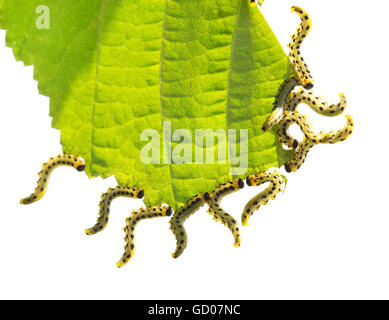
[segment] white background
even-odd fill
[[[285,49],[299,22],[297,16],[289,12],[292,5],[300,5],[310,13],[313,19],[313,30],[302,47],[303,54],[316,80],[315,93],[324,97],[330,102],[337,102],[339,92],[345,92],[349,103],[347,111],[355,120],[355,132],[349,140],[335,145],[323,145],[313,148],[305,164],[297,173],[289,174],[286,192],[254,215],[249,226],[242,230],[242,246],[238,249],[233,247],[231,234],[224,226],[215,223],[204,209],[186,222],[190,243],[181,258],[174,260],[170,255],[175,246],[175,240],[168,228],[168,219],[155,219],[139,224],[137,231],[137,250],[134,259],[122,269],[117,269],[115,263],[122,255],[124,218],[141,205],[141,200],[118,199],[113,203],[110,223],[105,231],[91,238],[84,234],[84,229],[94,224],[101,192],[116,184],[114,178],[92,180],[70,168],[60,168],[53,174],[47,194],[41,202],[28,206],[19,206],[19,199],[32,193],[41,163],[60,152],[59,132],[50,127],[48,98],[39,95],[32,68],[15,61],[10,48],[4,46],[5,32],[0,31],[0,163],[2,170],[0,185],[1,198],[0,225],[0,298],[108,298],[131,299],[255,299],[294,298],[298,299],[389,298],[389,250],[388,133],[388,20],[389,5],[387,1],[337,0],[316,1],[308,0],[267,0],[262,11]],[[246,188],[224,200],[223,206],[238,219],[244,205],[259,189]],[[344,117],[321,119],[302,107],[309,114],[316,128],[341,128],[345,123]]]

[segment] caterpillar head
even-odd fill
[[[77,171],[81,172],[85,170],[85,162],[79,158],[76,158],[74,163],[73,166]]]
[[[172,212],[172,208],[169,206],[167,207],[163,207],[162,212],[163,215],[166,216],[171,216]]]
[[[142,189],[140,189],[137,195],[137,198],[142,199],[144,196],[144,190]]]

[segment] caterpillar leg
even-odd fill
[[[340,98],[339,103],[330,105],[326,102],[321,101],[320,97],[315,97],[312,92],[307,92],[302,89],[300,91],[291,94],[286,104],[287,111],[292,112],[296,110],[298,105],[302,103],[307,105],[318,114],[331,117],[336,116],[342,113],[345,109],[347,105],[347,101],[344,94],[339,94]]]
[[[291,49],[289,55],[295,68],[296,74],[299,79],[301,84],[305,89],[309,90],[313,88],[313,79],[309,70],[302,56],[300,51],[301,45],[304,40],[309,33],[312,25],[312,21],[310,16],[301,7],[294,6],[292,8],[292,12],[296,12],[301,18],[301,22],[298,28],[296,33],[292,37],[292,42],[287,46]]]
[[[92,235],[97,233],[101,231],[105,228],[107,224],[109,219],[110,207],[112,201],[116,198],[120,197],[137,198],[141,199],[144,195],[144,191],[142,189],[135,187],[130,188],[129,186],[124,187],[118,186],[114,188],[109,188],[107,192],[102,194],[99,204],[100,209],[98,214],[97,223],[91,228],[85,230],[87,235]]]
[[[159,217],[163,217],[170,216],[172,212],[171,206],[158,205],[160,206],[155,206],[145,209],[141,208],[140,210],[133,211],[130,217],[126,219],[126,225],[124,229],[125,233],[125,239],[126,244],[124,248],[125,250],[123,255],[121,259],[116,263],[117,267],[121,267],[125,265],[134,255],[135,249],[135,229],[138,222],[145,219],[149,219]]]
[[[207,201],[210,197],[209,193],[201,193],[188,201],[185,206],[181,207],[175,212],[170,221],[170,228],[172,232],[176,239],[177,245],[174,253],[172,254],[173,258],[178,258],[182,254],[185,249],[187,245],[188,240],[186,231],[183,224],[186,220],[203,206]]]
[[[347,123],[345,127],[335,132],[331,132],[327,133],[322,131],[317,134],[313,132],[309,124],[304,116],[298,113],[298,111],[290,112],[285,111],[285,118],[281,121],[279,131],[286,132],[291,124],[295,123],[300,127],[304,135],[303,142],[299,143],[292,160],[285,164],[285,170],[288,172],[295,172],[301,167],[304,162],[309,151],[314,145],[327,143],[332,144],[346,140],[352,133],[354,124],[352,118],[348,115],[346,115]]]
[[[232,216],[227,213],[220,207],[220,203],[222,198],[243,188],[244,184],[243,180],[239,179],[235,179],[221,185],[215,190],[210,194],[210,199],[208,200],[209,208],[208,212],[213,216],[215,220],[220,222],[230,229],[234,238],[234,246],[239,248],[240,244],[240,233],[238,225],[236,220]]]
[[[295,87],[299,85],[299,80],[296,78],[291,78],[284,81],[280,87],[277,95],[274,101],[273,108],[272,112],[265,122],[262,128],[263,131],[267,131],[275,125],[277,125],[281,120],[283,118],[286,102],[291,92],[293,91]]]
[[[261,185],[265,183],[269,183],[269,186],[263,191],[258,194],[249,201],[246,205],[243,211],[241,220],[243,225],[246,226],[248,225],[248,221],[255,211],[259,209],[261,205],[266,205],[269,200],[274,200],[278,193],[282,191],[282,185],[285,180],[278,172],[271,172],[268,170],[259,174],[253,175],[246,178],[246,182],[248,186],[257,186]]]
[[[37,186],[34,192],[30,196],[20,200],[20,203],[24,205],[30,204],[39,200],[43,197],[46,192],[49,178],[54,169],[60,166],[68,166],[72,167],[81,172],[85,170],[85,164],[83,160],[70,154],[62,154],[54,158],[50,158],[48,162],[42,165],[42,170],[38,173],[39,179],[37,182]]]

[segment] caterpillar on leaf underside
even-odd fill
[[[278,133],[281,138],[285,140],[286,144],[288,144],[287,140],[289,139],[289,144],[292,139],[288,133],[288,129],[291,124],[296,123],[302,131],[304,135],[303,141],[299,143],[291,160],[284,165],[287,172],[295,172],[300,168],[305,161],[307,154],[312,147],[317,144],[334,144],[346,140],[352,133],[354,124],[352,118],[348,115],[346,115],[347,123],[345,127],[335,132],[331,131],[327,132],[322,131],[318,133],[314,133],[309,124],[304,117],[296,111],[292,112],[286,112],[285,117],[280,123]]]
[[[170,221],[170,228],[172,232],[176,239],[176,247],[175,252],[171,255],[175,258],[177,258],[182,254],[185,249],[187,245],[188,239],[186,231],[184,226],[184,222],[204,205],[210,197],[209,193],[205,192],[197,195],[192,198],[183,206],[176,211],[172,217]]]
[[[126,219],[126,225],[123,229],[125,233],[125,239],[126,244],[124,248],[124,252],[120,260],[116,264],[119,268],[123,266],[134,256],[135,248],[135,229],[139,221],[150,219],[158,217],[166,217],[171,215],[172,211],[171,206],[158,205],[146,209],[142,208],[138,210],[134,210],[131,215],[131,216]]]
[[[128,186],[124,187],[118,186],[114,188],[109,188],[107,192],[102,194],[101,199],[99,203],[100,210],[98,215],[97,222],[93,227],[85,230],[87,235],[92,235],[97,233],[103,230],[106,226],[109,220],[110,206],[112,202],[115,198],[122,197],[132,198],[137,199],[135,198],[141,199],[144,195],[144,191],[137,187],[130,187]]]
[[[42,170],[38,173],[39,179],[37,182],[37,186],[34,192],[29,196],[20,200],[20,203],[24,205],[30,204],[39,200],[44,196],[47,190],[49,179],[52,172],[57,168],[61,166],[69,166],[75,168],[78,172],[84,171],[85,167],[85,162],[78,157],[74,156],[70,154],[62,154],[54,158],[50,158],[48,162],[42,165]]]
[[[277,125],[282,119],[287,99],[296,86],[302,85],[305,89],[309,90],[313,88],[313,80],[309,70],[302,56],[300,50],[302,43],[310,31],[312,21],[309,15],[301,7],[292,7],[292,12],[296,12],[302,20],[298,28],[296,33],[292,35],[292,41],[287,45],[290,49],[289,56],[292,61],[296,76],[285,80],[280,87],[278,93],[275,98],[272,112],[265,122],[262,128],[263,131],[267,131],[275,125]]]
[[[236,220],[229,214],[222,209],[220,205],[221,200],[226,196],[240,190],[244,187],[244,182],[240,179],[236,179],[221,185],[210,194],[210,199],[208,200],[209,208],[208,212],[214,217],[214,220],[220,222],[228,228],[231,232],[234,238],[234,246],[239,247],[241,242],[239,228]]]
[[[268,201],[275,199],[277,194],[282,191],[282,186],[286,180],[277,171],[273,172],[268,170],[258,174],[252,175],[246,178],[247,185],[252,186],[257,186],[261,185],[265,183],[269,183],[269,185],[266,189],[259,193],[250,200],[246,205],[243,211],[241,219],[244,226],[248,226],[248,221],[255,211],[259,209],[263,205],[267,205]]]

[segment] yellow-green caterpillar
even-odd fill
[[[265,183],[270,182],[269,186],[263,191],[258,194],[249,201],[246,205],[243,211],[241,219],[244,226],[248,226],[248,221],[252,214],[262,205],[266,205],[268,201],[274,199],[278,193],[282,191],[281,187],[284,182],[284,178],[277,172],[271,172],[268,170],[259,174],[253,175],[246,178],[247,185],[252,186],[258,186]]]
[[[135,229],[138,222],[145,219],[149,219],[159,217],[166,217],[171,215],[172,211],[170,206],[157,205],[146,209],[142,208],[138,210],[132,212],[131,216],[126,219],[126,227],[122,229],[124,230],[126,235],[124,239],[126,243],[125,248],[124,246],[125,251],[121,259],[116,263],[117,267],[121,267],[125,265],[134,255],[135,249]]]
[[[187,245],[188,240],[186,231],[183,224],[186,220],[203,206],[207,201],[210,197],[209,193],[202,193],[197,195],[192,198],[182,207],[177,210],[172,217],[170,221],[170,228],[172,232],[175,237],[177,242],[175,252],[172,254],[173,258],[178,258],[182,254],[185,249]]]
[[[99,203],[100,210],[99,211],[97,222],[93,227],[85,230],[87,235],[92,235],[97,233],[101,231],[105,228],[107,224],[109,219],[110,207],[112,201],[116,198],[120,197],[137,198],[141,199],[144,195],[144,191],[142,189],[135,187],[130,188],[129,186],[124,187],[118,186],[114,188],[109,188],[107,192],[102,194],[101,199]]]
[[[50,158],[48,162],[42,165],[42,170],[38,173],[39,179],[37,182],[37,186],[34,192],[30,196],[20,200],[20,203],[25,205],[30,204],[39,200],[43,197],[46,192],[48,184],[49,178],[54,169],[60,166],[68,166],[72,167],[81,172],[85,169],[85,165],[84,161],[79,158],[69,154],[58,155],[58,156],[54,158]]]
[[[291,49],[289,55],[291,58],[293,66],[294,65],[297,76],[301,84],[305,89],[309,90],[313,88],[313,79],[303,57],[301,55],[300,49],[302,43],[310,31],[312,25],[312,21],[310,16],[301,8],[296,6],[292,6],[291,10],[299,15],[302,21],[299,26],[296,33],[292,37],[292,42],[287,46]]]
[[[321,134],[317,135],[313,132],[309,124],[306,120],[305,116],[300,114],[296,111],[292,112],[285,111],[284,116],[278,127],[278,132],[279,142],[295,149],[297,148],[299,144],[297,140],[293,138],[289,132],[289,127],[295,123],[300,126],[301,130],[302,130],[305,137],[309,138],[313,141],[317,141],[321,138]]]
[[[352,118],[348,115],[346,115],[347,123],[345,127],[335,132],[332,131],[327,133],[322,131],[317,134],[314,133],[306,121],[304,116],[301,115],[296,111],[292,112],[286,112],[285,117],[280,124],[281,130],[287,132],[287,129],[290,124],[295,123],[300,127],[304,135],[304,140],[299,144],[291,161],[285,164],[285,170],[288,172],[293,172],[298,170],[304,162],[309,151],[315,144],[322,144],[327,143],[332,144],[340,142],[345,140],[352,134],[354,125]]]
[[[208,200],[209,208],[208,212],[213,216],[215,220],[220,222],[230,229],[234,238],[234,246],[239,248],[240,244],[240,234],[238,225],[236,220],[232,216],[227,213],[220,207],[220,203],[222,198],[243,188],[244,184],[243,180],[239,179],[235,179],[221,185],[210,194],[210,199]]]
[[[268,131],[272,127],[280,122],[283,117],[285,108],[286,102],[291,92],[293,91],[295,87],[299,85],[299,80],[296,78],[291,78],[284,81],[280,87],[277,95],[274,101],[273,108],[272,112],[265,122],[262,128],[263,131]]]
[[[286,104],[286,110],[290,112],[295,111],[298,105],[302,103],[307,105],[318,114],[331,117],[336,116],[342,113],[345,109],[347,105],[347,101],[344,94],[339,94],[340,98],[340,102],[336,104],[328,105],[328,103],[321,101],[320,97],[315,97],[312,92],[307,92],[302,89],[299,91],[291,94]]]

